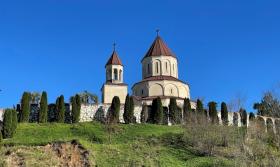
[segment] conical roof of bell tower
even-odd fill
[[[119,65],[123,66],[121,61],[116,51],[114,50],[111,56],[108,61],[107,60],[106,66],[109,65]]]

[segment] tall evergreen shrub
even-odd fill
[[[227,126],[229,121],[228,120],[228,111],[227,106],[225,102],[222,102],[221,107],[221,118],[224,126],[225,124]]]
[[[46,123],[48,118],[48,106],[47,93],[44,91],[41,96],[40,104],[39,117],[39,123]]]
[[[31,94],[28,92],[24,92],[22,96],[21,103],[21,105],[20,120],[18,121],[23,122],[27,122],[29,121],[30,113],[30,106]]]

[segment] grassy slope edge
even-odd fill
[[[70,141],[76,138],[90,153],[90,160],[93,165],[105,166],[212,166],[216,164],[224,166],[230,166],[231,161],[220,157],[207,157],[197,155],[185,148],[176,147],[172,144],[163,142],[162,138],[172,137],[183,133],[183,128],[180,126],[169,126],[145,124],[125,125],[121,124],[114,127],[114,133],[108,133],[105,126],[97,122],[91,123],[81,123],[73,125],[65,124],[19,124],[15,136],[11,139],[4,140],[4,144],[14,148],[26,146],[30,147],[41,146],[57,141]],[[3,150],[0,154],[0,156],[4,156]]]

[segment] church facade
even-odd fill
[[[141,63],[142,65],[142,80],[136,83],[132,87],[132,94],[136,103],[142,105],[151,105],[153,99],[160,97],[162,100],[163,106],[168,106],[170,98],[175,97],[179,106],[183,105],[183,101],[186,97],[190,99],[190,90],[189,85],[185,82],[179,79],[178,60],[175,54],[171,51],[167,45],[158,34],[150,47],[147,52],[142,59]],[[123,81],[123,73],[124,69],[120,59],[116,51],[114,50],[106,65],[106,82],[102,88],[102,102],[106,104],[111,103],[114,96],[118,96],[122,104],[124,104],[128,89],[127,85]]]

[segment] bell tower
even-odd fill
[[[120,101],[123,105],[125,102],[125,98],[127,94],[127,84],[124,83],[123,76],[123,65],[117,53],[115,48],[116,44],[114,44],[114,47],[113,52],[110,57],[105,66],[106,72],[106,83],[103,85],[102,90],[102,102],[106,104],[110,104],[111,103],[114,96],[118,96],[120,99]]]

